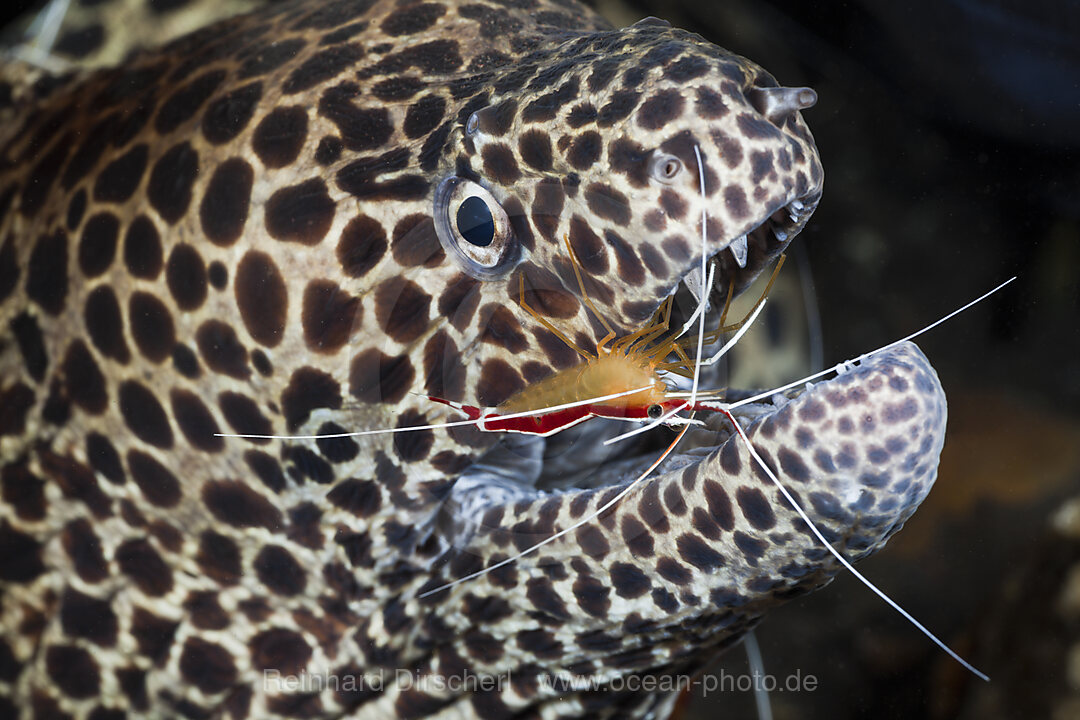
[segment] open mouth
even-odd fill
[[[673,437],[670,431],[658,429],[613,445],[603,444],[631,427],[625,422],[596,418],[548,437],[508,434],[457,484],[454,493],[468,510],[461,510],[466,515],[491,504],[528,499],[542,492],[606,486],[633,479]],[[764,270],[772,264],[804,226],[820,199],[820,192],[792,200],[764,217],[753,229],[727,243],[706,260],[715,266],[713,286],[705,290],[700,271],[700,258],[686,270],[670,294],[672,309],[670,328],[679,328],[700,304],[702,291],[708,291],[707,331],[716,328],[730,288],[738,295]],[[697,413],[704,422],[685,437],[678,450],[656,473],[696,462],[730,438],[730,427],[719,412]],[[802,393],[800,389],[766,402],[743,406],[735,414],[746,426],[780,409],[790,399]],[[703,373],[701,388],[716,387],[720,372]],[[731,399],[752,395],[752,391],[732,391]],[[681,381],[676,375],[666,378],[674,385]],[[669,298],[662,297],[655,301],[658,307]],[[696,327],[687,332],[687,338],[696,333]]]

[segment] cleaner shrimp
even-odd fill
[[[540,389],[540,383],[521,403],[515,398],[491,412],[429,396],[430,400],[462,410],[470,419],[436,424],[316,435],[275,435],[219,434],[224,437],[271,439],[321,439],[394,433],[472,425],[493,432],[518,432],[547,436],[596,416],[628,420],[652,420],[644,426],[606,441],[611,444],[661,424],[682,425],[677,435],[653,462],[609,499],[583,518],[509,557],[417,595],[418,600],[445,591],[510,564],[598,519],[623,499],[669,457],[694,423],[693,411],[709,410],[723,413],[753,459],[816,538],[837,562],[964,668],[986,682],[990,678],[965,660],[863,575],[827,539],[757,451],[743,426],[731,411],[831,374],[843,374],[866,359],[924,334],[989,297],[1016,279],[1012,278],[910,335],[855,358],[766,392],[729,403],[721,402],[716,392],[698,393],[699,368],[717,361],[747,331],[765,304],[764,294],[750,314],[736,325],[737,333],[711,358],[702,359],[706,336],[711,342],[732,328],[723,326],[712,333],[705,333],[706,292],[701,295],[698,308],[680,330],[646,351],[648,346],[667,331],[670,303],[658,310],[663,319],[615,341],[612,329],[600,318],[608,334],[598,343],[595,357],[583,351],[523,302],[522,307],[586,359],[587,368],[578,375],[558,374],[550,386]],[[618,389],[608,394],[574,400],[593,386],[584,380],[599,380],[606,361],[623,364],[623,371],[614,384],[597,383],[597,391]],[[687,393],[671,392],[657,376],[658,370],[692,376],[692,387]],[[701,276],[712,286],[712,272],[707,273],[707,217],[704,203],[701,218],[702,235]],[[697,321],[696,356],[691,363],[679,338]],[[704,171],[699,148],[695,147],[701,194],[705,198]],[[525,407],[542,400],[567,402],[539,408]],[[688,419],[677,415],[686,409],[692,414]],[[585,304],[599,317],[590,299]],[[666,361],[669,354],[676,354],[678,361]],[[614,358],[636,358],[628,362]],[[582,277],[574,264],[579,283]],[[643,384],[625,389],[638,381]]]
[[[669,425],[679,425],[696,422],[678,415],[683,410],[724,411],[717,392],[701,393],[691,402],[686,393],[671,390],[661,377],[664,372],[693,378],[691,367],[704,367],[715,363],[737,344],[763,310],[768,295],[785,261],[785,256],[781,255],[761,296],[743,319],[730,325],[725,324],[733,293],[733,280],[730,285],[717,330],[704,334],[704,344],[712,345],[726,332],[736,332],[712,357],[693,363],[684,350],[694,340],[680,339],[703,312],[703,302],[680,329],[659,340],[669,329],[673,296],[667,298],[646,326],[615,340],[616,333],[592,302],[586,291],[575,254],[567,239],[565,243],[584,303],[607,331],[592,354],[578,347],[571,339],[525,302],[524,277],[520,278],[520,307],[581,356],[584,362],[554,374],[512,396],[496,408],[486,409],[429,396],[429,400],[450,406],[465,414],[481,431],[531,434],[547,437],[594,417],[631,421],[657,420]],[[715,269],[712,265],[705,287],[712,287]]]

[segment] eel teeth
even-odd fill
[[[705,279],[699,266],[695,266],[694,268],[684,275],[683,282],[699,304],[702,300],[703,296],[707,294],[707,289],[704,287]]]
[[[732,240],[728,247],[729,247],[737,265],[741,268],[746,268],[748,249],[747,235],[743,235],[733,240]]]

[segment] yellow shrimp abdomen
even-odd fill
[[[605,402],[609,406],[649,405],[663,398],[664,385],[658,379],[651,365],[637,357],[618,354],[588,360],[584,363],[559,372],[525,389],[508,399],[496,409],[502,414],[517,413],[562,405],[615,394],[636,388],[649,388],[643,391]]]

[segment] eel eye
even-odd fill
[[[487,189],[478,183],[454,176],[443,180],[436,189],[434,199],[434,223],[439,240],[445,251],[457,260],[467,274],[481,280],[491,280],[505,276],[517,263],[521,256],[520,247],[513,234],[507,214]]]
[[[662,406],[658,404],[652,404],[647,409],[647,413],[648,417],[655,420],[660,418],[664,413]]]
[[[683,169],[683,164],[681,160],[673,155],[665,153],[655,153],[650,162],[650,173],[653,178],[662,183],[667,184],[674,182],[681,173]]]

